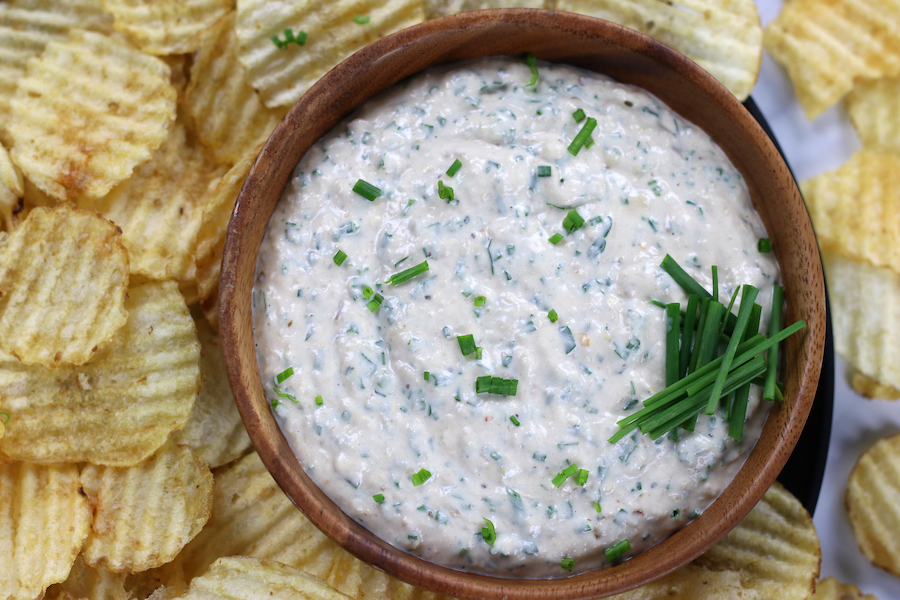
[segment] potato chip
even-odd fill
[[[183,102],[186,90],[190,82],[190,72],[193,56],[189,54],[178,54],[165,56],[161,58],[168,66],[170,70],[170,82],[176,91],[177,95],[177,102],[180,106]]]
[[[24,180],[20,170],[13,164],[5,147],[0,143],[0,226],[4,227],[6,231],[10,231],[18,222],[17,216],[23,205],[22,198],[24,194]]]
[[[51,367],[63,364],[82,365],[126,323],[125,299],[129,275],[127,254],[120,241],[121,232],[114,224],[95,214],[64,205],[53,209],[37,208],[12,232],[0,253],[0,348],[28,365],[40,364]]]
[[[841,583],[832,577],[818,581],[814,595],[813,593],[809,600],[878,600],[874,595],[868,594],[862,594],[858,588],[854,585]]]
[[[178,446],[170,441],[151,457],[132,467],[86,466],[81,474],[81,484],[95,515],[83,551],[84,563],[92,567],[103,567],[113,572],[141,572],[169,562],[204,526],[210,515],[213,491],[213,476],[188,446]]]
[[[337,64],[366,45],[386,35],[421,22],[425,19],[422,0],[336,0],[325,3],[312,0],[238,0],[236,27],[238,41],[237,54],[247,71],[248,80],[259,93],[266,107],[286,106],[295,103],[312,84]]]
[[[900,274],[900,190],[895,181],[900,165],[900,156],[863,151],[859,151],[837,170],[819,175],[803,182],[801,186],[820,246],[849,258],[870,263],[875,266],[891,268]]]
[[[423,0],[425,14],[427,19],[432,19],[444,16],[470,11],[499,8],[523,8],[550,9],[554,8],[552,1],[538,0]]]
[[[884,399],[893,400],[900,399],[900,390],[890,386],[886,386],[862,373],[858,371],[854,370],[850,379],[851,386],[856,393],[871,399]]]
[[[878,0],[793,0],[786,3],[780,15],[766,27],[763,37],[763,44],[777,61],[785,67],[794,85],[797,98],[809,119],[813,119],[848,93],[855,83],[866,78],[900,75],[900,4]]]
[[[260,597],[289,600],[349,600],[349,597],[339,592],[320,579],[301,571],[276,562],[246,557],[219,558],[207,572],[191,581],[188,593],[180,597],[186,600],[240,600],[253,597]]]
[[[88,533],[91,515],[87,501],[79,492],[78,468],[74,465],[39,465],[23,463],[0,463],[0,572],[0,598],[17,600],[39,598],[48,586],[65,580]]]
[[[562,11],[580,13],[605,19],[639,31],[686,55],[715,77],[740,100],[746,99],[756,82],[762,54],[762,31],[754,0],[677,0],[673,2],[661,2],[657,0],[558,0],[556,8]]]
[[[132,273],[159,280],[175,279],[181,282],[196,280],[196,272],[193,257],[197,234],[207,193],[223,170],[218,170],[203,150],[187,133],[181,123],[176,123],[169,137],[154,155],[151,161],[137,168],[133,177],[118,186],[103,198],[80,201],[78,206],[95,209],[123,229],[123,243],[128,250]]]
[[[185,427],[173,433],[170,439],[175,443],[192,447],[198,458],[212,468],[231,462],[246,453],[252,445],[234,401],[228,381],[221,341],[218,334],[214,331],[198,311],[192,311],[201,344],[201,359],[200,364],[202,379],[199,397],[195,403],[189,420]]]
[[[129,598],[124,586],[126,574],[114,574],[103,568],[93,568],[85,565],[80,555],[76,560],[68,577],[63,583],[55,584],[49,587],[43,600],[128,600]]]
[[[99,464],[126,466],[137,464],[162,446],[170,432],[183,427],[187,421],[200,387],[200,349],[195,327],[176,284],[172,281],[130,287],[126,306],[128,321],[109,344],[98,352],[90,362],[80,367],[61,367],[51,370],[38,366],[28,367],[13,357],[0,353],[0,396],[3,400],[3,410],[11,415],[5,435],[0,441],[0,458],[38,462],[87,461]]]
[[[230,0],[154,0],[150,3],[146,0],[103,0],[104,9],[114,16],[116,30],[126,33],[141,51],[154,55],[182,54],[195,51],[199,46],[198,34],[208,28],[231,8],[232,4]]]
[[[105,195],[113,186],[129,177],[136,166],[148,161],[163,141],[174,118],[176,93],[170,82],[170,70],[162,61],[141,53],[121,40],[92,32],[73,31],[66,41],[48,43],[43,54],[29,61],[25,76],[19,79],[17,91],[10,102],[12,117],[7,129],[13,144],[10,155],[26,176],[45,192],[59,199],[73,200],[83,196],[95,198]]]
[[[900,276],[891,270],[853,261],[823,249],[822,257],[829,285],[835,349],[855,369],[886,386],[900,389]]]
[[[860,138],[864,149],[900,155],[900,77],[888,77],[858,82],[845,98],[845,106],[850,119]]]
[[[900,434],[880,440],[860,456],[849,478],[845,496],[845,504],[860,550],[874,565],[900,576],[900,541],[895,533],[900,529],[900,509],[897,504],[897,499],[900,494]]]
[[[234,30],[235,13],[229,13],[203,35],[202,44],[191,69],[191,83],[186,94],[185,109],[197,137],[207,148],[218,163],[230,166],[238,162],[252,151],[266,139],[284,115],[285,109],[267,109],[262,103],[257,93],[246,81],[244,67],[238,60],[235,51],[237,41]]]

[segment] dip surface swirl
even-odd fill
[[[309,476],[348,514],[387,542],[431,561],[465,571],[531,578],[564,576],[608,565],[604,550],[627,538],[633,554],[657,543],[698,515],[728,484],[757,439],[767,411],[754,386],[742,443],[729,438],[722,414],[701,415],[693,433],[683,430],[655,441],[637,431],[611,445],[617,421],[639,409],[642,401],[665,386],[665,312],[650,301],[686,303],[687,296],[659,266],[667,253],[710,290],[712,264],[718,267],[720,296],[727,300],[742,283],[761,288],[757,302],[767,308],[779,271],[773,255],[757,252],[757,240],[766,235],[741,176],[710,137],[642,90],[569,66],[539,63],[540,79],[530,87],[531,71],[519,60],[490,58],[428,71],[375,97],[316,144],[302,159],[272,218],[258,260],[252,303],[259,369],[277,420]],[[584,125],[572,116],[579,109],[598,122],[590,145],[573,156],[566,149]],[[488,375],[518,381],[515,396],[476,392],[476,378]],[[429,270],[397,285],[387,283],[391,275],[427,260]],[[383,193],[372,202],[351,190],[360,178]],[[552,479],[573,464],[588,474],[583,484],[575,473],[556,486]],[[481,351],[463,356],[457,337],[470,334]],[[562,223],[573,207],[585,222],[569,233]],[[384,299],[374,311],[367,307],[366,285]],[[439,197],[439,183],[453,189],[453,200]],[[462,164],[453,176],[445,174],[456,159]],[[333,258],[340,250],[348,256],[339,266]],[[294,374],[276,381],[290,367]]]

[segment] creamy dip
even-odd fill
[[[666,314],[650,300],[687,303],[687,296],[658,265],[667,253],[710,290],[712,265],[718,265],[720,295],[726,299],[743,283],[762,289],[757,302],[767,308],[779,271],[773,256],[757,252],[757,240],[766,235],[741,176],[710,138],[643,90],[573,67],[541,63],[537,85],[522,61],[494,58],[428,71],[372,99],[309,150],[298,166],[271,221],[259,257],[252,306],[259,368],[276,417],[307,473],[344,511],[387,542],[431,561],[466,571],[531,578],[564,576],[608,565],[604,550],[627,538],[632,555],[662,540],[703,511],[730,481],[759,434],[765,415],[754,389],[742,444],[730,438],[722,415],[701,416],[693,433],[683,430],[655,441],[636,431],[612,445],[617,421],[639,409],[641,401],[664,387]],[[566,149],[583,126],[572,115],[579,109],[598,122],[591,145],[572,155]],[[476,392],[476,379],[486,375],[518,381],[515,396]],[[387,283],[391,275],[427,260],[428,270],[397,286]],[[383,191],[373,202],[351,190],[360,178]],[[573,475],[557,487],[552,479],[572,464],[587,473],[586,482]],[[457,337],[470,334],[481,351],[464,356]],[[563,221],[573,207],[585,222],[569,234]],[[371,311],[368,286],[384,300]],[[440,197],[439,184],[453,189],[453,199]],[[462,165],[451,177],[445,173],[457,159]],[[333,258],[340,250],[348,256],[339,266]],[[294,375],[275,380],[290,367]]]

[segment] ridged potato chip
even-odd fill
[[[819,175],[803,182],[801,186],[820,245],[845,257],[892,269],[900,275],[900,189],[896,184],[896,173],[900,172],[900,155],[882,154],[863,150],[858,152],[839,169]]]
[[[81,473],[81,485],[94,514],[90,532],[82,552],[85,564],[94,568],[102,567],[116,573],[145,571],[169,562],[203,527],[210,515],[213,493],[213,477],[208,468],[196,457],[191,448],[169,442],[149,458],[132,467],[86,466]]]
[[[193,140],[181,123],[176,123],[169,137],[156,152],[151,161],[137,168],[133,177],[118,186],[103,198],[79,201],[79,206],[96,210],[122,228],[124,245],[128,249],[131,272],[155,280],[175,279],[181,282],[196,281],[196,271],[193,258],[197,234],[207,196],[224,169],[217,169],[200,145]]]
[[[113,340],[88,363],[80,367],[61,367],[54,369],[25,366],[16,358],[0,353],[0,396],[3,400],[3,411],[11,414],[5,435],[0,441],[0,458],[46,463],[68,461],[124,466],[135,465],[161,447],[171,432],[185,426],[200,388],[200,348],[194,324],[175,282],[162,282],[130,287],[126,306],[129,316],[125,326],[117,332]]]
[[[349,597],[337,591],[322,580],[304,572],[276,562],[246,557],[219,558],[207,572],[191,581],[188,593],[180,597],[185,600],[242,600],[248,598],[269,598],[289,600],[349,600]]]
[[[124,586],[126,574],[115,574],[103,568],[94,568],[86,566],[80,555],[76,560],[68,577],[64,582],[50,586],[44,596],[44,600],[128,600],[129,598]]]
[[[128,256],[121,242],[121,231],[112,223],[96,214],[62,205],[53,209],[35,208],[21,225],[13,230],[0,252],[0,348],[28,365],[58,366],[63,364],[82,365],[126,323],[125,299],[129,279]]]
[[[197,457],[211,468],[226,464],[240,457],[250,449],[252,445],[234,401],[228,381],[220,337],[197,311],[192,311],[201,344],[201,359],[200,364],[202,379],[199,397],[195,403],[190,418],[184,428],[173,432],[170,441],[193,448]]]
[[[847,95],[844,101],[850,119],[861,140],[864,149],[892,153],[900,156],[900,77],[887,77],[878,79],[859,81]]]
[[[815,592],[808,600],[878,600],[873,594],[863,594],[855,585],[839,583],[834,577],[830,577],[820,580],[817,584]]]
[[[337,64],[366,45],[386,35],[424,21],[425,17],[421,0],[335,0],[325,3],[308,0],[239,0],[237,4],[237,19],[235,25],[238,41],[237,56],[247,71],[247,77],[268,108],[294,104],[312,84]],[[358,14],[365,19],[355,19]]]
[[[206,146],[216,162],[230,166],[238,162],[265,141],[285,113],[285,109],[267,109],[262,103],[256,91],[247,83],[243,65],[238,61],[235,49],[237,41],[234,29],[235,14],[229,13],[203,34],[201,45],[191,68],[191,82],[186,92],[185,109],[193,130],[202,144]]]
[[[13,164],[5,147],[0,143],[0,231],[3,227],[7,232],[12,230],[14,226],[18,224],[18,214],[23,206],[22,198],[24,194],[24,180],[20,170]]]
[[[880,440],[860,456],[849,478],[845,496],[845,504],[860,550],[874,565],[900,576],[900,540],[895,533],[900,530],[900,508],[896,502],[900,494],[900,434]]]
[[[11,157],[27,177],[46,193],[63,200],[74,200],[80,197],[101,198],[114,186],[130,176],[135,167],[147,161],[166,138],[170,125],[174,121],[176,93],[170,82],[170,69],[159,59],[141,53],[121,40],[95,33],[75,30],[65,41],[49,43],[41,55],[29,61],[25,76],[19,79],[16,92],[10,102],[12,118],[7,127],[12,142]]]
[[[88,533],[91,515],[86,499],[80,494],[78,470],[75,465],[39,465],[15,462],[11,463],[0,463],[0,567],[0,598],[13,600],[39,598],[49,585],[66,579]]]
[[[871,399],[884,399],[893,400],[900,399],[900,390],[882,384],[876,380],[858,371],[854,371],[850,379],[851,386],[856,393]]]
[[[104,9],[113,15],[116,30],[126,33],[140,50],[148,54],[157,55],[182,54],[195,51],[199,46],[198,35],[210,26],[233,6],[231,0],[154,0],[150,2],[143,0],[103,0]]]
[[[854,368],[883,385],[900,389],[900,275],[886,268],[881,268],[847,259],[835,253],[823,249],[822,256],[827,278],[832,311],[835,350]]]
[[[426,18],[431,19],[464,12],[487,9],[502,8],[522,8],[553,9],[555,2],[550,0],[428,0],[423,0]]]
[[[792,0],[785,3],[782,13],[764,30],[763,43],[777,62],[785,67],[793,83],[797,98],[809,119],[813,119],[848,93],[857,81],[900,74],[900,2],[879,0]]]
[[[639,31],[686,55],[714,76],[740,100],[746,99],[756,82],[762,55],[762,31],[754,0],[676,0],[672,2],[661,2],[657,0],[557,0],[556,10],[586,14],[614,22]]]

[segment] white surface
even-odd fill
[[[824,480],[814,517],[814,521],[822,548],[821,578],[832,576],[841,581],[856,584],[863,592],[874,594],[881,600],[900,599],[900,579],[871,565],[859,550],[843,505],[846,482],[859,455],[880,439],[900,432],[900,401],[868,400],[854,393],[847,383],[845,362],[839,356],[836,361],[834,413],[829,451]],[[813,121],[809,121],[798,104],[786,72],[765,53],[760,77],[752,96],[769,123],[799,181],[840,166],[859,148],[859,141],[840,105],[831,108]],[[781,8],[782,0],[757,0],[763,26],[776,17]]]

